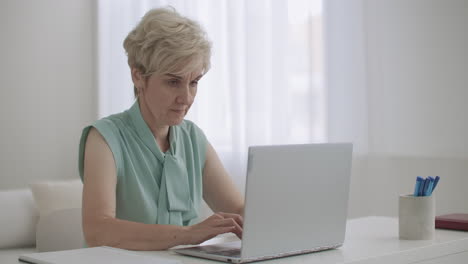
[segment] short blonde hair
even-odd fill
[[[136,68],[143,76],[148,77],[155,73],[160,74],[165,74],[170,73],[184,75],[192,72],[196,70],[202,70],[202,74],[206,73],[210,68],[211,44],[207,38],[206,33],[197,22],[181,15],[172,7],[152,9],[145,14],[139,23],[128,35],[124,40],[123,45],[128,57],[128,63],[131,69]],[[135,96],[137,96],[136,88],[134,88]]]

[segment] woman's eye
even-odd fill
[[[179,80],[175,79],[171,79],[173,80],[169,80],[168,83],[170,86],[177,86],[179,84]]]
[[[193,87],[196,87],[198,85],[198,81],[193,81],[189,84]]]

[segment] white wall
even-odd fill
[[[466,119],[468,94],[468,2],[464,0],[416,0],[411,1],[399,0],[367,1],[367,15],[369,83],[371,90],[370,102],[373,109],[370,116],[372,127],[371,147],[374,151],[387,154],[455,158],[468,158],[468,119]]]
[[[468,212],[468,126],[468,106],[465,102],[468,98],[468,29],[468,1],[460,0],[363,0],[345,1],[333,0],[327,2],[327,51],[330,94],[329,110],[330,120],[329,128],[331,140],[349,140],[358,144],[352,178],[349,216],[354,217],[364,215],[397,215],[398,194],[412,192],[416,176],[440,175],[442,179],[436,194],[436,213]]]
[[[22,0],[7,0],[0,2],[0,118],[1,125],[0,144],[0,189],[24,187],[30,182],[48,179],[62,179],[78,177],[77,169],[78,143],[82,127],[96,118],[94,55],[94,2],[90,0],[71,1],[51,0],[32,1]]]
[[[468,103],[468,29],[468,0],[415,0],[411,1],[399,0],[388,1],[382,0],[367,0],[366,5],[367,56],[369,99],[369,142],[371,155],[369,176],[374,180],[372,194],[376,198],[373,212],[376,214],[395,215],[397,211],[397,200],[394,193],[410,193],[416,176],[440,175],[442,179],[437,191],[437,213],[458,212],[468,212],[468,146]]]

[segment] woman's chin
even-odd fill
[[[183,117],[181,118],[173,119],[171,120],[169,125],[171,126],[175,126],[181,124],[183,122],[184,118]]]
[[[186,112],[178,112],[174,111],[170,113],[172,114],[167,116],[169,122],[168,122],[170,126],[173,126],[181,124],[183,122]]]

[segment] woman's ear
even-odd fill
[[[138,90],[142,89],[144,84],[144,78],[141,72],[141,71],[136,68],[132,68],[131,71],[132,80],[134,84],[134,87]]]

